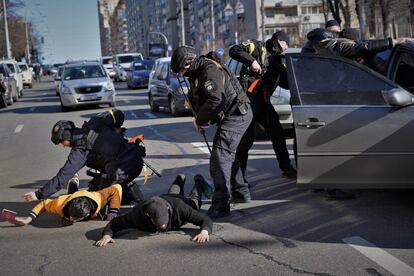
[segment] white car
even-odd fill
[[[141,53],[128,53],[124,54],[118,54],[113,56],[114,69],[115,73],[115,81],[126,81],[127,73],[130,67],[130,64],[135,60],[142,61],[143,57]]]
[[[62,111],[68,111],[72,108],[87,105],[94,105],[107,104],[112,107],[115,106],[115,87],[102,65],[98,62],[81,62],[79,63],[74,63],[65,65],[62,72],[60,88],[60,98]]]
[[[18,66],[22,71],[23,80],[22,78],[23,84],[23,86],[28,86],[26,87],[32,88],[33,86],[33,76],[32,72],[26,62],[18,62]]]
[[[116,74],[114,70],[113,62],[113,58],[110,56],[100,57],[100,62],[107,72],[110,78],[115,78]]]
[[[16,80],[17,85],[18,97],[21,97],[23,94],[23,76],[22,72],[17,63],[15,60],[2,60],[0,63],[5,64],[7,65],[12,73],[12,77]]]

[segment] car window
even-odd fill
[[[342,60],[312,56],[303,56],[299,58],[295,57],[292,58],[293,71],[295,78],[295,82],[299,95],[301,103],[305,105],[313,104],[314,105],[379,105],[386,104],[381,91],[386,91],[397,87],[392,85],[380,77],[369,71],[363,69],[355,64],[346,62]]]
[[[19,65],[19,68],[23,71],[27,71],[28,69],[26,65],[22,64],[23,65]]]
[[[0,74],[1,74],[6,77],[8,77],[8,74],[4,66],[2,65],[0,65]]]
[[[164,63],[161,70],[160,74],[160,78],[162,79],[166,79],[168,75],[169,65],[168,63]]]
[[[81,66],[66,67],[63,73],[63,79],[66,80],[82,79],[93,78],[101,78],[106,76],[105,71],[100,67],[102,66],[94,65],[79,65]]]
[[[16,71],[14,66],[12,65],[14,64],[6,64],[12,73],[15,73]]]
[[[112,64],[112,58],[104,58],[106,59],[102,59],[102,64],[106,65],[111,64]]]
[[[395,82],[412,93],[414,93],[414,57],[410,54],[405,52],[400,55],[398,62],[395,78]]]

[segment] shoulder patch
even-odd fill
[[[204,85],[204,88],[209,92],[213,91],[217,89],[217,87],[216,83],[212,80],[207,80]]]

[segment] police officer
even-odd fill
[[[232,167],[235,160],[236,150],[241,138],[252,120],[252,114],[249,101],[242,88],[234,75],[229,71],[227,67],[215,61],[204,56],[197,56],[195,48],[187,46],[182,46],[174,50],[171,61],[171,69],[179,75],[188,77],[191,85],[189,98],[196,115],[193,122],[197,130],[202,131],[202,126],[209,124],[217,124],[217,130],[213,142],[212,152],[210,158],[210,173],[213,180],[215,189],[212,200],[212,205],[207,214],[212,218],[222,217],[230,215],[230,204],[229,206],[231,182],[230,184]],[[239,187],[235,188],[233,187],[232,192],[236,192]]]
[[[249,40],[238,45],[234,45],[229,52],[230,57],[244,64],[240,76],[240,81],[246,90],[249,90],[253,92],[247,91],[252,107],[254,118],[251,124],[242,139],[238,148],[238,158],[243,175],[245,175],[248,157],[248,152],[252,146],[254,141],[254,134],[255,120],[261,124],[269,135],[283,176],[291,178],[296,178],[296,171],[291,164],[286,144],[286,138],[282,127],[279,121],[279,117],[270,101],[270,97],[277,85],[288,89],[286,68],[281,62],[280,54],[288,47],[289,41],[289,37],[287,33],[283,31],[278,31],[265,43],[255,40]],[[252,90],[251,85],[259,78],[262,78],[258,85]],[[266,56],[270,54],[268,65],[266,67]]]
[[[129,183],[139,175],[143,167],[142,152],[141,148],[135,144],[127,142],[122,133],[121,128],[124,118],[122,111],[114,109],[110,111],[99,114],[88,122],[85,122],[82,128],[77,128],[72,121],[64,120],[59,121],[52,127],[51,139],[54,144],[60,144],[66,147],[71,147],[70,153],[66,162],[56,175],[41,188],[34,192],[25,193],[24,198],[27,201],[31,201],[46,198],[55,193],[66,186],[71,178],[82,168],[86,166],[99,171],[99,177],[93,179],[90,186],[90,190],[94,191],[102,189],[116,183],[120,184],[123,188],[123,196],[122,200],[124,204],[140,202],[141,198],[141,193],[137,185]]]

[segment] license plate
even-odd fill
[[[90,95],[86,96],[82,96],[80,97],[80,101],[93,101],[98,99],[98,97],[94,95]]]

